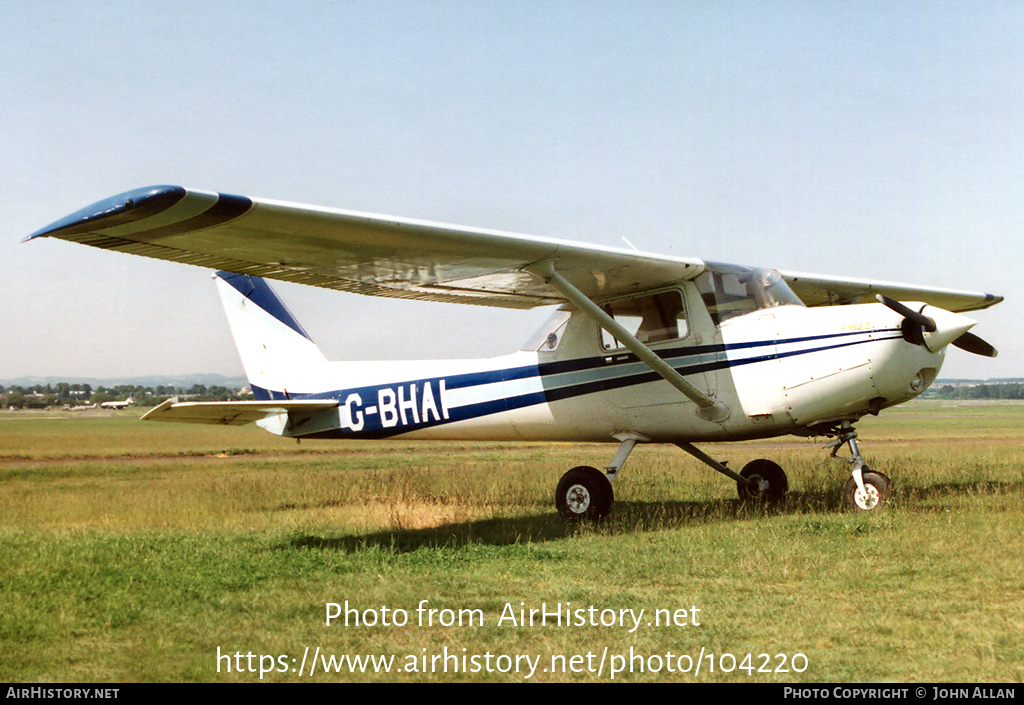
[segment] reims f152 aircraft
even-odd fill
[[[216,280],[255,401],[202,403],[168,400],[142,417],[148,420],[237,425],[254,422],[272,433],[295,438],[538,440],[619,443],[606,468],[575,467],[557,485],[555,507],[569,521],[607,516],[613,501],[612,485],[637,443],[672,443],[736,482],[741,499],[779,502],[789,488],[784,470],[769,459],[754,460],[737,473],[693,444],[793,435],[831,437],[832,455],[850,463],[853,473],[844,490],[844,503],[857,510],[872,510],[887,501],[891,480],[865,467],[853,425],[861,418],[917,397],[937,378],[948,344],[984,356],[996,356],[995,348],[968,331],[976,322],[960,313],[986,308],[1003,300],[994,295],[754,268],[427,222],[158,185],[123,193],[75,212],[26,238],[55,237],[101,248],[217,269]],[[486,360],[330,362],[263,279],[276,279],[368,295],[517,308],[558,306],[546,325],[517,353]],[[851,457],[836,455],[846,445]]]

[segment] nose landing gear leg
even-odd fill
[[[844,486],[843,499],[844,505],[855,511],[871,511],[879,508],[887,502],[891,494],[892,482],[887,476],[879,472],[871,471],[863,461],[857,441],[857,434],[851,422],[845,420],[837,431],[838,438],[825,446],[832,448],[831,457],[852,464],[852,477]],[[844,444],[849,446],[852,458],[843,458],[836,455]]]

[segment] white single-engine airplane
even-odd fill
[[[868,511],[886,502],[891,480],[864,465],[853,426],[860,418],[917,397],[936,379],[948,344],[994,358],[995,348],[967,331],[976,323],[958,312],[984,309],[1003,300],[994,295],[736,266],[442,224],[156,185],[114,196],[61,219],[26,238],[50,236],[107,249],[217,269],[217,283],[255,402],[165,402],[142,417],[149,420],[236,425],[254,422],[272,433],[297,438],[534,440],[616,442],[620,445],[606,468],[573,467],[558,482],[555,504],[567,521],[607,516],[613,501],[612,484],[637,443],[672,443],[736,481],[741,499],[778,502],[788,490],[785,472],[769,459],[754,460],[737,473],[692,445],[786,435],[830,437],[833,457],[848,444],[853,474],[843,490],[846,505]],[[263,279],[270,278],[369,295],[518,308],[558,305],[551,319],[518,353],[487,360],[329,362]]]

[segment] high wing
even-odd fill
[[[487,230],[191,190],[175,186],[157,186],[124,193],[88,207],[34,233],[28,239],[50,236],[103,248],[223,270],[368,295],[522,308],[563,303],[562,297],[524,269],[528,264],[557,259],[559,271],[589,296],[599,298],[658,287],[694,277],[704,269],[701,260],[675,258]]]
[[[49,236],[122,252],[367,295],[519,308],[565,303],[566,297],[534,273],[549,262],[557,273],[589,299],[600,299],[664,286],[696,277],[707,267],[701,259],[673,257],[460,226],[186,189],[179,186],[156,186],[123,193],[82,209],[32,234],[28,239]],[[954,311],[983,309],[1003,299],[987,294],[783,272],[786,281],[808,306],[871,301],[878,292],[895,299],[921,301]]]
[[[822,306],[861,303],[874,303],[878,294],[900,301],[918,301],[954,312],[961,312],[985,309],[1002,301],[1003,297],[985,293],[914,286],[889,282],[825,276],[784,271],[780,273],[794,292],[808,306]]]

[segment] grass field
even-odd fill
[[[616,483],[613,516],[600,526],[567,527],[552,510],[553,489],[563,471],[578,464],[607,465],[614,445],[288,442],[259,430],[139,423],[136,412],[83,414],[1,412],[0,423],[0,681],[260,681],[275,681],[569,681],[641,680],[772,682],[1022,682],[1024,668],[1024,404],[916,402],[860,423],[862,449],[869,463],[895,480],[895,500],[882,512],[864,516],[841,510],[840,495],[849,467],[828,459],[820,441],[790,438],[702,448],[737,467],[759,456],[778,461],[789,473],[791,493],[783,509],[770,512],[738,506],[734,484],[675,448],[652,446],[636,450]],[[520,610],[542,610],[561,609],[562,624],[519,624]],[[344,657],[392,657],[387,674]],[[356,610],[325,624],[329,602]]]

